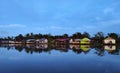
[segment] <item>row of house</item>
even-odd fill
[[[44,38],[40,39],[29,39],[25,41],[20,41],[8,40],[1,40],[0,43],[5,44],[24,44],[22,43],[30,44],[47,44],[48,42],[48,40]]]
[[[70,44],[77,44],[75,45],[83,44],[88,45],[86,44],[91,44],[91,42],[92,40],[88,38],[79,39],[75,39],[61,38],[63,39],[59,38],[61,39],[55,39],[54,42],[56,45],[60,45],[61,43],[61,45]],[[40,39],[30,39],[26,40],[26,42],[24,43],[29,44],[47,44],[48,43],[48,39],[44,38]],[[107,38],[103,40],[105,41],[103,41],[105,45],[106,44],[116,44],[116,40],[110,37]],[[2,43],[5,44],[3,43],[16,44],[21,44],[24,42],[22,41],[13,41],[9,40],[5,40],[0,42]]]
[[[67,39],[56,39],[56,43],[57,42],[56,44],[68,44],[69,43],[70,44],[74,44],[78,45],[79,44],[83,44],[88,45],[86,44],[91,44],[92,41],[94,41],[88,38],[84,38],[82,39],[69,39],[71,40]],[[116,40],[110,37],[109,37],[103,40],[104,45],[105,44],[116,44]]]
[[[44,38],[40,39],[29,39],[25,42],[28,44],[34,44],[32,43],[39,44],[47,44],[48,43],[48,39]]]

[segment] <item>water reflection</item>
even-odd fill
[[[86,54],[90,52],[91,49],[94,49],[95,50],[95,54],[99,56],[104,56],[105,54],[103,53],[108,52],[108,54],[117,55],[119,55],[119,46],[113,45],[107,45],[99,46],[95,47],[97,46],[87,45],[55,45],[41,44],[33,45],[35,44],[25,44],[27,45],[19,44],[0,44],[0,47],[3,47],[8,49],[9,50],[14,48],[15,49],[20,52],[24,50],[25,50],[26,53],[31,53],[31,55],[34,51],[35,53],[50,52],[52,50],[56,50],[62,52],[69,52],[67,51],[72,50],[74,53],[79,54],[83,52]]]

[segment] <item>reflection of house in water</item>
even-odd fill
[[[69,39],[65,38],[67,39],[55,39],[55,44],[57,45],[61,45],[68,44],[69,43]]]
[[[48,44],[39,44],[34,47],[37,49],[47,49],[48,48]]]
[[[72,44],[80,44],[81,39],[70,39],[69,43]]]
[[[110,37],[109,37],[105,39],[104,40],[104,44],[116,44],[116,43],[115,39],[114,39]]]
[[[30,48],[34,48],[36,46],[33,44],[29,44],[31,43],[25,45],[27,46],[25,47]]]
[[[48,42],[48,40],[44,38],[40,39],[36,39],[35,43],[36,41],[36,44],[47,44]]]
[[[82,45],[80,46],[82,50],[82,51],[86,52],[90,50],[90,45]]]
[[[70,45],[68,46],[72,49],[80,49],[80,45]]]
[[[0,44],[0,47],[9,47],[9,44]]]
[[[48,48],[48,44],[26,44],[26,47],[29,48],[33,48],[40,49],[44,49]]]
[[[80,54],[82,51],[80,47],[80,45],[69,45],[69,48],[73,50],[71,51],[73,51],[78,54]]]
[[[104,48],[106,50],[109,52],[115,51],[116,50],[116,46],[114,45],[105,45]]]
[[[67,45],[57,45],[56,44],[55,49],[65,51],[65,52],[68,51],[69,46]]]
[[[80,44],[90,44],[90,39],[86,38],[84,38],[82,39]]]

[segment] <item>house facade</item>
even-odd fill
[[[10,42],[7,40],[1,40],[1,43],[4,44],[8,44]]]
[[[58,45],[62,45],[69,44],[69,39],[55,39],[55,44]]]
[[[44,38],[40,39],[36,39],[35,43],[38,44],[47,44],[48,43],[48,39]]]
[[[35,43],[35,39],[28,39],[26,42],[26,44],[34,44]]]
[[[90,39],[86,38],[83,38],[80,43],[80,44],[84,44],[85,45],[90,44]]]
[[[70,39],[69,42],[71,44],[80,44],[81,39]]]
[[[105,39],[104,40],[104,44],[116,44],[116,40],[110,37],[109,37]]]

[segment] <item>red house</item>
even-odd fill
[[[60,39],[62,38],[58,39],[55,39],[55,44],[58,45],[64,45],[69,44],[69,39],[65,38]]]

